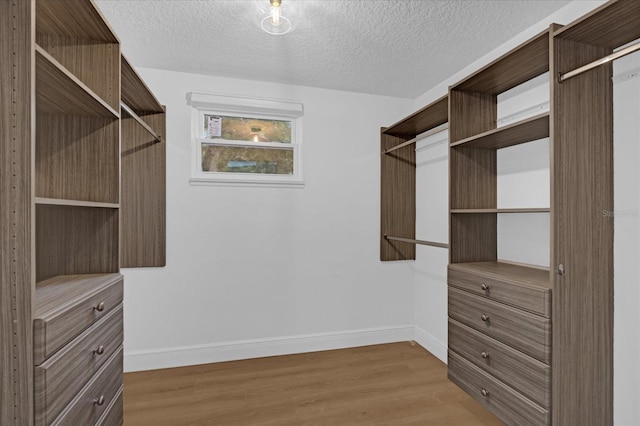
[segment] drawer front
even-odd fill
[[[100,419],[96,422],[96,426],[123,426],[123,388],[121,387],[110,405]]]
[[[448,375],[449,379],[478,401],[507,425],[518,426],[544,426],[550,424],[550,412],[478,368],[453,352],[449,351],[448,364]]]
[[[449,285],[454,286],[479,296],[484,297],[532,312],[545,317],[550,318],[551,308],[551,291],[547,289],[523,286],[509,281],[476,274],[466,271],[458,270],[449,266],[448,271],[448,281]]]
[[[103,317],[114,308],[122,303],[123,297],[123,278],[94,294],[52,317],[42,318],[35,318],[34,323],[34,364],[39,365],[56,351],[96,321]]]
[[[122,305],[121,304],[42,364],[34,368],[34,385],[35,417],[37,425],[48,424],[59,415],[64,408],[107,360],[112,353],[123,343]],[[102,347],[102,354],[95,351]]]
[[[118,392],[122,389],[123,381],[123,352],[121,346],[109,359],[92,379],[54,422],[53,426],[66,426],[95,425],[110,407],[117,411],[117,407],[112,407],[117,401]]]
[[[548,364],[550,359],[551,331],[551,320],[523,311],[453,288],[449,286],[448,299],[448,312],[450,317],[460,322],[492,337]]]
[[[550,389],[551,383],[550,366],[539,361],[470,328],[450,319],[448,323],[448,348],[472,363],[477,367],[491,374],[519,392],[546,408],[550,408]]]

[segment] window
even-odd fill
[[[193,92],[188,94],[188,102],[193,108],[193,159],[191,184],[217,184],[271,186],[303,186],[302,174],[301,133],[302,104],[294,102],[246,98]]]

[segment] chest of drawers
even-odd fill
[[[119,274],[93,274],[56,277],[39,283],[36,292],[34,331],[34,416],[36,425],[122,425],[121,395],[122,391],[122,344],[123,340],[122,303],[123,277]]]
[[[547,271],[496,262],[453,264],[449,266],[448,283],[448,377],[508,425],[527,426],[550,425],[551,386],[551,325],[550,314],[551,292]]]

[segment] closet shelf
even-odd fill
[[[396,241],[409,243],[414,244],[424,245],[441,248],[448,248],[449,246],[448,244],[424,240],[420,240],[408,238],[389,236],[384,234],[384,239],[391,241]]]
[[[35,48],[36,56],[36,102],[38,110],[45,113],[102,117],[115,119],[119,118],[119,114],[101,98],[41,47],[36,44]]]
[[[121,109],[123,117],[129,117],[133,119],[141,126],[154,138],[156,142],[162,141],[162,137],[159,135],[140,117],[125,103],[121,101]]]
[[[451,209],[450,212],[454,214],[467,214],[500,213],[549,213],[551,208],[492,208],[490,209]]]
[[[553,33],[554,37],[571,40],[584,44],[602,46],[612,49],[620,47],[640,37],[640,2],[636,0],[621,0],[609,2],[605,4],[566,26],[557,30]]]
[[[539,75],[549,70],[549,28],[528,41],[520,45],[453,86],[451,90],[467,91],[494,94],[502,93]]]
[[[424,132],[448,122],[448,96],[445,95],[414,113],[385,129],[383,133],[389,135],[399,137],[406,139],[411,139]]]
[[[120,43],[113,30],[104,18],[93,2],[77,0],[67,0],[63,1],[36,1],[36,13],[37,31],[41,33],[58,35],[73,38],[77,38],[98,41],[109,43]]]
[[[124,56],[121,56],[121,95],[122,101],[127,105],[138,115],[142,115],[160,113],[164,113],[164,109],[160,103]]]
[[[118,209],[120,204],[114,203],[96,202],[90,201],[72,200],[64,199],[60,199],[41,197],[36,197],[35,200],[36,205],[51,205],[58,206],[81,207],[103,208]]]
[[[451,143],[451,147],[461,146],[466,148],[493,149],[499,149],[549,137],[549,113],[546,112],[530,118],[525,119],[513,124],[487,131],[486,132]]]

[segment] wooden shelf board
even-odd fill
[[[135,113],[128,105],[121,101],[121,117],[127,117],[131,118],[143,128],[154,138],[156,142],[160,142],[162,139],[151,126]]]
[[[153,113],[161,113],[165,111],[160,103],[135,70],[130,64],[124,56],[121,56],[121,72],[122,76],[121,81],[121,93],[122,101],[132,109],[137,115],[143,115]]]
[[[36,283],[36,288],[34,304],[34,319],[40,319],[50,317],[54,315],[58,312],[63,311],[70,305],[74,304],[76,300],[83,300],[87,295],[98,293],[104,288],[121,279],[122,275],[118,273],[106,273],[99,274],[59,275]]]
[[[407,139],[410,139],[433,128],[448,122],[448,95],[445,95],[416,112],[394,124],[383,131],[384,134],[390,135]]]
[[[111,43],[119,43],[119,40],[100,11],[96,6],[93,1],[79,0],[57,0],[53,1],[49,0],[43,1],[36,1],[36,23],[37,31],[43,33],[59,35],[68,37],[100,41]]]
[[[46,113],[76,115],[83,115],[104,117],[117,119],[120,115],[109,105],[42,48],[36,44],[36,93],[38,110]]]
[[[458,141],[451,143],[451,147],[460,146],[471,148],[490,149],[498,149],[549,137],[549,113],[546,112],[510,125],[495,129]]]
[[[591,45],[603,46],[612,49],[619,47],[640,38],[640,0],[612,0],[578,19],[554,32],[554,37],[570,40]]]
[[[516,264],[508,262],[498,261],[486,262],[456,263],[449,264],[449,268],[500,279],[507,279],[517,284],[532,287],[547,289],[551,289],[552,285],[549,270],[541,267],[532,265]]]
[[[467,91],[494,94],[499,94],[527,81],[549,70],[549,31],[548,29],[513,49],[453,86],[452,90]]]
[[[464,214],[503,213],[549,213],[551,208],[496,208],[494,209],[451,209],[450,212],[454,214]]]
[[[59,206],[82,207],[105,208],[118,209],[120,204],[114,203],[97,202],[76,200],[58,199],[42,197],[36,197],[35,202],[38,205],[54,205]]]

